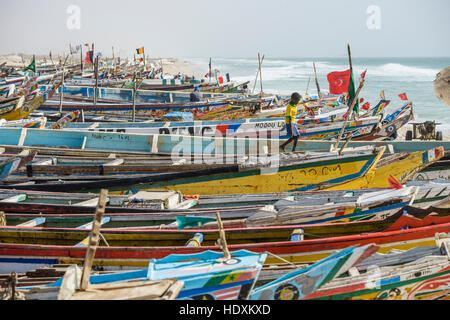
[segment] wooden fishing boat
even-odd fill
[[[158,102],[167,103],[185,103],[190,101],[190,92],[169,91],[159,90],[149,90],[137,89],[135,99],[136,103],[154,103]],[[113,88],[101,87],[96,89],[97,99],[104,99],[117,102],[117,103],[132,102],[133,98],[132,88]],[[66,100],[76,100],[79,98],[84,101],[89,101],[83,98],[94,98],[94,86],[75,86],[65,85],[63,91],[65,101]],[[211,100],[219,98],[236,97],[236,94],[227,94],[211,93],[205,92],[203,95],[204,100]],[[47,89],[44,85],[41,89]],[[57,93],[60,94],[61,90],[59,89]]]
[[[142,159],[130,158],[112,158],[100,157],[96,158],[92,157],[42,156],[38,155],[33,163],[28,163],[26,168],[20,170],[10,179],[4,181],[5,184],[18,183],[30,181],[42,182],[46,181],[67,180],[100,180],[112,178],[121,178],[131,174],[136,175],[150,174],[168,172],[186,172],[184,171],[215,169],[228,167],[232,167],[234,163],[245,164],[245,159],[232,158],[224,159],[224,164],[217,164],[217,159],[209,159],[206,157],[201,160],[202,164],[193,163],[185,159],[174,161],[169,158],[146,158]],[[282,157],[288,159],[300,159],[304,157],[309,158],[308,154],[304,155],[288,155]],[[37,177],[33,179],[24,178],[24,174],[28,177]],[[7,156],[10,154],[3,154]]]
[[[128,123],[84,124],[74,124],[67,129],[72,130],[81,130],[115,132],[137,133],[144,134],[164,134],[181,135],[202,136],[245,137],[256,137],[287,139],[284,119],[267,118],[263,119],[253,119],[216,121],[188,122],[140,123],[132,124]],[[300,132],[300,139],[305,140],[331,139],[339,134],[342,128],[342,123],[321,123],[317,124],[312,122],[301,126]],[[380,121],[380,117],[369,117],[347,123],[345,130],[345,137],[355,137],[365,136],[368,140],[371,136],[369,134],[374,131]],[[207,114],[209,118],[221,117],[221,114],[217,112],[211,112]],[[230,109],[220,111],[222,112],[229,113]]]
[[[412,103],[408,103],[401,108],[392,113],[388,115],[382,120],[381,125],[368,135],[366,136],[355,137],[351,137],[352,140],[359,141],[365,141],[384,140],[390,137],[395,136],[398,131],[411,120],[413,119],[413,114]]]
[[[269,252],[277,257],[270,256],[266,259],[265,264],[280,263],[280,258],[295,263],[309,263],[317,261],[326,257],[334,251],[354,245],[362,245],[374,243],[380,247],[378,252],[385,253],[393,249],[410,249],[416,247],[434,245],[436,233],[450,233],[450,223],[441,224],[402,230],[328,238],[324,238],[298,241],[270,242],[261,243],[229,245],[229,250],[245,249],[254,252]],[[81,264],[85,256],[86,247],[80,246],[37,245],[33,244],[4,244],[0,245],[0,273],[23,272],[41,267],[57,264]],[[200,253],[207,250],[221,250],[216,246],[204,246],[198,247],[186,246],[164,247],[125,247],[101,246],[97,248],[93,265],[99,267],[108,269],[134,267],[147,267],[149,259],[160,259],[174,253],[181,254]]]
[[[412,180],[425,181],[430,181],[438,179],[443,180],[450,180],[450,153],[447,151],[444,156],[438,161],[417,173],[412,177]]]
[[[386,253],[376,253],[354,266],[353,270],[349,270],[353,275],[357,272],[362,273],[372,270],[375,267],[385,267],[402,265],[407,263],[411,263],[428,256],[437,256],[442,255],[441,248],[441,238],[444,234],[436,235],[439,240],[435,245],[425,246],[421,246],[406,250],[392,250]],[[272,281],[279,278],[292,271],[308,267],[311,264],[291,263],[278,263],[280,264],[267,265],[262,268],[257,284],[260,282]],[[54,267],[37,270],[36,272],[40,272],[39,275],[53,275],[58,269],[58,264]],[[34,281],[26,275],[23,275],[24,282],[27,281]],[[30,276],[34,276],[35,272],[30,272]],[[48,280],[44,283],[48,283],[52,280]],[[45,278],[41,280],[45,282]]]
[[[406,228],[415,228],[446,223],[450,223],[450,210],[433,207],[426,209],[397,209],[395,213],[382,219],[355,221],[351,222],[303,224],[284,226],[259,227],[239,226],[228,227],[225,222],[228,244],[246,244],[285,241],[298,237],[306,240],[346,236],[372,232],[394,231]],[[219,231],[216,226],[212,229],[191,228],[182,230],[151,228],[145,226],[126,228],[119,227],[101,229],[102,238],[106,245],[117,247],[154,246],[183,246],[195,238],[200,238],[199,242],[203,245],[209,246],[214,245],[219,237]],[[49,228],[38,224],[47,218],[39,217],[17,226],[0,226],[0,243],[55,245],[79,245],[86,242],[92,223],[83,224],[70,228],[55,227]],[[106,226],[110,218],[107,214],[102,221],[102,226]],[[404,214],[404,210],[409,210],[409,215]]]
[[[25,96],[19,96],[21,97],[16,97],[1,99],[0,102],[0,119],[3,119],[3,116],[5,116],[9,114],[14,110],[19,109],[21,109],[23,104],[25,100]]]
[[[30,117],[32,118],[27,117],[29,118],[12,121],[7,121],[4,119],[0,119],[0,127],[10,127],[29,128],[36,128],[41,129],[45,127],[47,121],[47,117]]]
[[[356,270],[351,276],[335,279],[317,291],[308,296],[307,299],[336,300],[430,300],[438,300],[442,299],[447,300],[450,294],[450,264],[449,260],[450,252],[450,242],[446,239],[439,239],[438,237],[437,241],[441,242],[441,255],[436,255],[426,256],[412,262],[394,266],[384,267],[377,267],[369,269],[365,273],[361,274]],[[385,258],[390,258],[387,253]]]
[[[226,194],[249,193],[295,191],[302,191],[313,190],[341,183],[363,176],[373,168],[386,150],[382,148],[374,152],[361,153],[338,156],[334,154],[325,155],[321,154],[313,154],[305,155],[305,160],[282,160],[278,161],[278,157],[270,158],[263,164],[254,164],[250,163],[202,170],[196,170],[181,172],[156,174],[145,176],[118,178],[114,179],[79,182],[28,185],[20,186],[23,190],[59,191],[67,192],[97,190],[101,188],[108,188],[113,193],[125,193],[129,191],[143,191],[151,189],[163,189],[176,190],[186,194]],[[5,185],[1,188],[13,189],[18,187],[17,185]]]
[[[173,222],[176,216],[194,215],[203,216],[213,216],[219,209],[225,219],[247,217],[252,215],[262,208],[265,204],[227,206],[227,205],[203,208],[192,209],[198,202],[197,197],[183,196],[176,192],[169,192],[153,191],[151,192],[140,192],[136,194],[124,196],[116,195],[109,195],[105,209],[106,214],[120,214],[115,221],[127,221],[134,223],[145,221],[152,223],[167,221]],[[78,222],[80,217],[92,215],[98,198],[96,194],[91,194],[48,192],[43,193],[39,192],[20,190],[0,190],[0,211],[7,213],[15,213],[36,214],[53,216],[60,215],[67,216],[74,215],[79,216]]]
[[[39,108],[48,98],[52,97],[57,88],[61,85],[59,84],[61,83],[50,86],[50,88],[44,91],[36,92],[36,91],[25,96],[24,100],[20,103],[15,103],[13,107],[9,107],[1,108],[5,111],[0,114],[0,118],[10,121],[22,119],[26,117]]]
[[[342,192],[342,199],[339,198],[340,193],[323,192],[317,193],[306,192],[301,196],[296,196],[300,201],[283,200],[267,202],[267,200],[260,201],[230,203],[223,202],[200,206],[197,210],[198,205],[189,210],[162,210],[161,203],[146,203],[138,202],[137,208],[128,202],[128,196],[121,200],[120,196],[110,195],[103,224],[103,228],[159,229],[160,230],[188,228],[214,229],[218,226],[214,219],[215,213],[219,211],[224,219],[223,223],[226,228],[240,228],[287,224],[303,224],[358,221],[372,218],[383,219],[395,214],[402,208],[412,202],[418,207],[440,206],[444,203],[450,191],[448,185],[429,188],[422,186],[418,192],[405,188],[405,190],[372,192],[372,195],[348,196],[358,191]],[[40,194],[36,192],[20,190],[16,192],[2,192],[1,209],[5,212],[6,224],[13,226],[37,226],[53,228],[75,228],[89,223],[93,212],[93,196],[82,197],[82,194],[58,194],[52,193]],[[92,206],[83,206],[45,205],[48,200],[66,199],[69,197],[72,202],[83,201]],[[25,194],[30,203],[21,204],[27,200],[15,204],[13,200],[21,200]],[[165,200],[163,207],[172,208],[171,202]],[[196,202],[201,203],[203,197],[199,197]],[[301,202],[306,208],[300,208]],[[340,205],[334,207],[333,202]],[[338,231],[334,230],[333,235]]]
[[[258,254],[243,250],[231,252],[231,258],[225,259],[222,252],[207,251],[197,254],[174,254],[158,260],[153,259],[148,263],[148,267],[144,269],[125,272],[96,275],[90,276],[89,281],[95,291],[97,286],[115,283],[119,285],[126,285],[128,281],[138,281],[142,285],[146,284],[151,285],[158,281],[166,281],[170,279],[177,279],[182,285],[176,298],[180,299],[207,300],[228,300],[247,299],[252,289],[266,258],[266,253]],[[46,286],[48,288],[59,288],[64,280],[60,279]],[[78,297],[82,299],[90,296],[84,293]],[[23,287],[19,290],[32,289]]]
[[[60,287],[51,286],[45,287],[18,288],[14,290],[15,300],[174,300],[178,295],[183,285],[183,282],[171,279],[156,281],[148,281],[132,280],[100,284],[96,284],[90,285],[88,290],[75,290],[67,295],[67,289],[62,291]],[[6,290],[2,293],[0,290],[2,300],[10,300],[12,296],[12,290]],[[64,278],[70,277],[72,278],[77,277],[67,274]],[[71,272],[70,268],[67,272]]]
[[[105,132],[95,132],[64,130],[58,131],[42,129],[26,129],[0,128],[0,135],[1,147],[14,146],[32,148],[39,147],[43,152],[48,148],[64,147],[65,150],[58,148],[58,152],[68,153],[76,149],[86,151],[95,150],[103,152],[110,151],[117,153],[124,152],[129,155],[133,153],[142,155],[157,154],[165,154],[170,155],[175,151],[185,156],[200,154],[204,157],[208,155],[242,155],[257,154],[258,150],[266,148],[269,153],[278,153],[278,147],[285,139],[241,138],[206,137],[196,136],[152,135]],[[346,148],[360,148],[370,146],[387,146],[394,153],[420,151],[443,146],[445,150],[450,150],[450,142],[446,141],[351,141],[341,143],[336,147],[341,148],[346,144]],[[328,151],[337,144],[332,141],[309,141],[299,140],[295,151]]]
[[[378,167],[376,167],[374,175],[365,176],[364,179],[356,179],[335,187],[330,187],[329,189],[337,188],[342,189],[369,188],[387,188],[390,186],[389,179],[391,176],[398,180],[400,183],[404,183],[413,177],[413,175],[440,159],[444,156],[444,150],[441,146],[432,150],[414,152],[409,154],[395,154],[390,157],[387,157],[378,163]]]
[[[344,273],[354,265],[370,256],[377,250],[377,246],[367,245],[359,248],[350,247],[337,252],[305,269],[292,272],[264,286],[251,290],[249,297],[246,293],[248,287],[253,288],[253,284],[245,283],[249,281],[238,266],[233,266],[240,272],[231,279],[223,278],[215,280],[214,273],[218,273],[218,266],[221,262],[220,255],[211,251],[196,255],[170,256],[159,261],[151,261],[148,269],[91,276],[90,281],[96,284],[89,286],[89,291],[95,290],[110,283],[114,283],[116,287],[125,287],[130,283],[137,282],[141,284],[153,284],[157,281],[147,280],[154,278],[162,278],[161,283],[169,277],[183,279],[183,288],[179,294],[178,299],[210,300],[225,299],[223,300],[240,299],[260,300],[275,299],[285,300],[290,299],[300,299],[316,290],[339,275]],[[29,297],[36,297],[36,292],[42,296],[46,293],[59,291],[58,298],[66,298],[67,294],[61,292],[60,285],[69,281],[65,278],[73,277],[71,272],[76,266],[67,269],[64,278],[45,286],[23,288],[19,288],[18,293],[24,293]],[[217,258],[213,267],[212,274],[206,283],[203,279],[205,275],[198,272],[198,266],[195,270],[196,265],[192,265],[192,259],[205,259],[201,267],[213,257]],[[239,262],[243,253],[250,254],[242,250],[236,252],[226,261],[229,268]],[[92,297],[93,292],[77,292],[71,295],[71,299]],[[186,262],[181,262],[182,258],[186,261],[189,257],[191,262],[187,266]],[[112,297],[124,298],[124,294],[116,294]],[[109,297],[101,291],[100,296],[104,298]],[[263,258],[257,264],[262,265]],[[163,261],[170,259],[170,264]],[[230,289],[221,289],[226,286]],[[238,284],[242,285],[240,291]]]
[[[16,171],[29,162],[33,160],[36,154],[35,152],[31,152],[27,151],[29,152],[24,152],[20,154],[3,157],[0,156],[0,180],[4,179],[11,174]]]
[[[358,248],[350,247],[342,250],[323,259],[308,267],[291,272],[278,279],[275,280],[253,290],[248,300],[298,300],[302,299],[316,291],[328,282],[334,279],[345,272],[359,262],[364,260],[376,251],[379,247],[372,245],[368,245]]]

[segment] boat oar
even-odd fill
[[[220,237],[219,242],[220,240],[220,245],[222,248],[224,254],[224,258],[220,258],[224,261],[231,259],[231,256],[228,249],[226,240],[224,228],[220,217],[220,213],[218,212],[216,212],[217,221],[219,226],[219,233]]]

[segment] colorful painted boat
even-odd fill
[[[350,247],[333,254],[305,268],[290,272],[282,277],[266,284],[253,290],[250,296],[249,300],[300,300],[315,292],[325,284],[331,281],[351,268],[359,262],[364,260],[376,251],[379,247],[372,245],[368,245],[357,248]]]
[[[331,154],[306,155],[306,160],[282,160],[278,161],[278,157],[273,158],[273,161],[258,165],[252,164],[234,165],[223,167],[182,172],[156,174],[145,176],[81,182],[72,182],[61,184],[45,184],[27,185],[19,188],[25,190],[56,191],[67,192],[97,190],[101,188],[107,188],[112,193],[122,193],[153,189],[177,190],[185,194],[227,194],[250,193],[296,191],[314,190],[345,182],[365,175],[372,170],[383,154],[385,149],[381,148],[375,152],[360,153],[338,156]],[[18,188],[18,185],[3,185],[4,189]]]
[[[0,127],[6,127],[25,128],[36,128],[40,129],[44,128],[47,122],[47,118],[45,117],[31,117],[33,118],[29,118],[12,121],[7,121],[4,119],[0,119]]]
[[[264,119],[253,119],[216,121],[188,122],[174,122],[134,124],[123,123],[109,124],[81,124],[84,128],[80,130],[96,131],[119,132],[147,134],[163,134],[201,136],[245,137],[253,137],[276,138],[284,139],[288,138],[283,119],[268,118]],[[325,123],[317,124],[313,123],[306,125],[299,126],[300,139],[305,140],[330,139],[337,136],[342,128],[342,123]],[[380,121],[380,117],[371,117],[355,121],[350,122],[346,125],[345,136],[359,137],[364,136],[369,137],[369,133],[373,132]],[[224,114],[229,113],[231,108],[216,112],[212,112],[208,113],[208,118],[219,118]],[[79,130],[74,126],[70,126],[68,130]],[[304,120],[298,120],[298,122],[304,122]],[[197,115],[197,119],[202,118]]]
[[[450,295],[450,262],[449,258],[450,254],[450,243],[447,238],[442,246],[442,255],[436,255],[426,256],[412,262],[400,265],[387,267],[373,267],[363,274],[357,273],[351,276],[335,279],[317,291],[308,296],[307,299],[336,300],[444,300],[448,300]],[[387,254],[386,259],[391,258]]]
[[[173,254],[159,260],[151,259],[146,269],[124,272],[89,276],[89,281],[93,285],[112,283],[122,283],[126,280],[144,281],[158,281],[170,279],[176,279],[184,283],[176,299],[211,300],[228,300],[247,299],[253,287],[266,258],[266,253],[257,254],[244,250],[231,252],[231,258],[227,260],[223,259],[223,253],[208,250],[198,254]],[[46,287],[61,287],[62,278]],[[20,288],[25,291],[28,288]]]
[[[2,146],[37,147],[43,148],[64,146],[66,152],[72,149],[124,152],[128,154],[132,152],[146,154],[152,153],[171,154],[175,151],[187,157],[197,153],[204,156],[221,155],[240,155],[257,154],[258,150],[267,148],[268,152],[278,152],[279,143],[284,143],[285,139],[241,138],[207,137],[195,136],[153,135],[104,132],[97,132],[64,130],[56,132],[51,130],[0,128],[0,140]],[[351,141],[346,144],[346,148],[360,148],[370,146],[389,146],[393,153],[420,151],[443,146],[445,150],[450,150],[450,141]],[[337,143],[332,141],[309,141],[299,140],[295,151],[308,151],[312,150],[329,152],[330,148]],[[345,142],[341,142],[338,147],[342,148]]]
[[[339,250],[355,245],[375,244],[379,246],[378,253],[385,253],[393,249],[405,250],[420,246],[426,246],[435,245],[435,233],[450,233],[450,223],[446,223],[411,229],[355,235],[348,236],[297,241],[271,242],[263,243],[228,245],[230,251],[243,249],[255,252],[269,252],[278,257],[268,256],[264,264],[280,263],[279,257],[294,263],[313,263],[328,256],[335,250]],[[0,273],[23,272],[55,264],[82,264],[86,253],[86,247],[80,246],[69,246],[22,244],[0,244]],[[96,268],[117,269],[143,267],[147,266],[150,259],[160,259],[175,253],[180,254],[200,253],[207,250],[221,250],[216,246],[193,247],[189,246],[163,247],[123,247],[101,246],[97,248],[93,264]]]
[[[379,163],[379,167],[374,170],[375,174],[365,176],[364,179],[356,179],[335,187],[331,187],[328,189],[338,188],[342,190],[346,189],[365,188],[390,188],[389,177],[393,177],[402,184],[411,179],[413,175],[419,172],[423,169],[441,159],[444,155],[444,149],[441,147],[430,149],[431,150],[414,152],[407,155],[405,154],[398,154],[391,157],[391,159],[388,157]]]
[[[157,281],[125,280],[108,283],[94,284],[89,285],[88,290],[76,290],[81,280],[81,270],[75,266],[69,268],[62,279],[63,284],[59,287],[50,285],[46,286],[40,286],[15,288],[14,293],[14,300],[174,300],[178,295],[183,285],[183,282],[171,279]],[[12,296],[12,291],[9,287],[7,290],[0,291],[0,300],[10,300]]]
[[[433,208],[426,210],[411,210],[400,208],[393,214],[381,219],[334,223],[324,223],[302,224],[285,226],[255,227],[235,226],[229,227],[225,224],[228,244],[246,244],[285,241],[297,237],[307,240],[355,235],[363,233],[401,230],[405,228],[416,228],[439,224],[450,223],[450,210]],[[145,226],[138,226],[126,228],[119,227],[106,228],[110,218],[107,214],[102,221],[102,239],[110,246],[118,247],[141,246],[156,246],[160,247],[181,246],[189,242],[193,238],[198,237],[202,239],[201,244],[208,246],[214,245],[219,237],[217,226],[210,229],[191,228],[182,230],[152,229]],[[0,243],[55,245],[79,245],[86,242],[92,223],[80,224],[79,219],[77,226],[72,228],[56,227],[43,227],[46,218],[41,216],[27,221],[17,226],[0,226]],[[60,219],[61,223],[74,224],[74,221],[67,221]],[[404,211],[408,210],[409,214],[405,216]],[[7,223],[9,222],[9,216],[6,217]]]
[[[32,161],[35,156],[36,152],[29,152],[22,155],[9,156],[5,158],[1,157],[0,158],[0,181],[4,179],[11,174],[29,162]]]
[[[300,207],[295,201],[285,200],[266,202],[245,202],[232,204],[225,202],[202,208],[183,210],[167,210],[157,209],[158,203],[151,203],[139,202],[136,209],[132,203],[126,205],[127,197],[121,201],[120,196],[109,195],[110,204],[116,204],[116,207],[107,206],[103,228],[150,229],[154,228],[162,230],[179,229],[184,223],[184,229],[190,227],[196,229],[217,229],[217,223],[213,221],[218,210],[221,214],[225,228],[240,228],[288,224],[315,224],[319,223],[361,221],[369,218],[384,219],[394,215],[412,201],[411,197],[415,196],[413,204],[425,208],[431,205],[435,208],[449,196],[450,190],[446,184],[434,187],[422,186],[417,193],[413,187],[414,194],[408,193],[408,187],[404,190],[371,192],[371,196],[363,194],[359,197],[357,191],[342,192],[343,198],[337,199],[338,194],[327,192],[312,193],[308,192],[297,195],[305,207]],[[0,206],[0,210],[5,212],[6,224],[12,226],[23,225],[56,228],[73,228],[90,223],[94,209],[94,196],[87,194],[72,194],[50,193],[33,195],[37,192],[19,190],[11,192],[2,191]],[[320,236],[326,236],[328,232],[337,235],[344,235],[348,232],[358,233],[351,229],[342,231],[337,227]],[[70,205],[43,203],[63,199],[74,203]],[[385,220],[381,225],[374,221],[374,228],[388,227],[389,221]],[[92,206],[75,206],[76,202],[91,202]],[[422,218],[427,215],[421,211],[413,215]],[[279,240],[286,240],[290,234],[283,234]],[[307,232],[317,234],[320,230],[312,229]],[[203,197],[199,197],[196,203],[201,203]],[[335,202],[337,206],[330,205],[330,201]],[[419,224],[411,222],[411,225],[420,226]],[[348,193],[358,195],[349,197]],[[199,226],[199,221],[205,224]]]
[[[22,119],[26,117],[39,108],[48,98],[52,97],[54,93],[60,84],[56,84],[51,86],[47,90],[38,92],[36,91],[25,96],[25,101],[24,99],[22,106],[20,103],[16,104],[12,107],[4,107],[7,109],[1,108],[5,111],[0,114],[0,118],[11,121]]]

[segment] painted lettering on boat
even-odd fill
[[[301,170],[300,169],[299,174],[303,174],[305,176],[309,176],[326,175],[335,174],[337,171],[340,175],[342,173],[342,169],[339,163],[338,165],[332,166],[325,166],[321,169],[323,170],[317,170],[313,168],[308,170]]]
[[[114,140],[115,140],[114,138],[121,140],[131,141],[130,140],[130,136],[126,135],[121,135],[123,134],[117,135],[108,135],[96,134],[92,134],[92,136],[90,136],[94,139],[107,141]]]
[[[214,127],[207,126],[199,127],[195,127],[192,126],[188,127],[183,127],[163,128],[159,128],[159,134],[172,134],[185,135],[194,136],[210,134],[214,134]]]
[[[280,128],[280,129],[284,127],[284,123],[282,122],[258,122],[260,123],[256,123],[255,126],[256,129],[275,128]]]

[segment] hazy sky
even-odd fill
[[[269,57],[338,57],[346,55],[346,44],[350,42],[354,57],[391,57],[450,56],[450,0],[271,0],[177,0],[159,1],[146,0],[0,0],[0,28],[2,32],[0,54],[15,53],[28,53],[43,54],[68,52],[69,44],[95,43],[95,49],[111,57],[111,47],[115,46],[116,54],[132,57],[136,47],[145,46],[146,54],[155,57],[254,57],[258,51]],[[80,7],[80,29],[69,29],[66,24],[71,15],[66,12],[70,4]],[[380,9],[380,29],[369,29],[366,22],[372,16],[365,11],[372,4]]]

